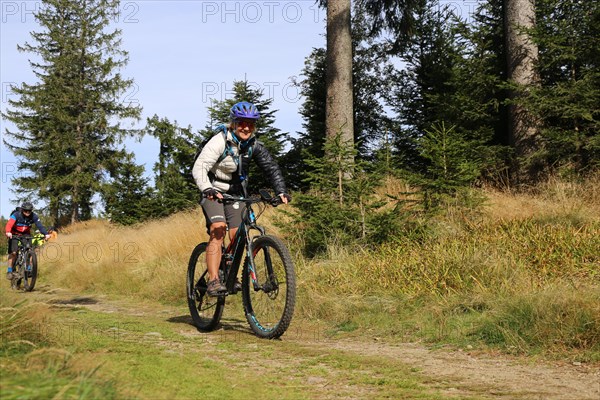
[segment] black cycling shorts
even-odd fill
[[[242,223],[242,214],[245,204],[238,202],[231,204],[224,205],[216,201],[204,198],[201,203],[204,215],[206,221],[207,233],[210,233],[210,224],[218,222],[226,222],[229,229],[236,228]]]
[[[18,246],[19,241],[16,239],[8,239],[8,254],[9,254],[17,252]]]

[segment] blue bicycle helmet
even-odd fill
[[[244,101],[243,102],[239,102],[233,105],[230,112],[230,116],[233,121],[240,119],[248,119],[257,120],[260,118],[260,114],[258,110],[254,104]]]

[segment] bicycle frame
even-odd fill
[[[221,263],[225,276],[225,285],[229,291],[233,291],[240,265],[244,256],[244,250],[246,250],[246,256],[248,260],[248,266],[254,289],[259,290],[260,288],[254,266],[254,255],[251,250],[252,239],[250,236],[250,230],[254,229],[259,231],[261,235],[265,234],[264,229],[256,224],[256,217],[251,206],[253,199],[239,199],[240,202],[245,202],[245,207],[242,217],[242,221],[238,228],[234,237],[224,251],[222,256]]]
[[[32,241],[34,238],[34,236],[26,235],[13,235],[13,239],[17,240],[20,243],[17,247],[17,255],[14,262],[15,264],[24,257],[24,252],[31,251],[35,248],[34,247]]]

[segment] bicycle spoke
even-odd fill
[[[33,290],[36,282],[37,276],[37,256],[34,252],[30,250],[24,257],[25,263],[23,273],[23,280],[24,290],[29,291]]]
[[[255,275],[258,282],[256,291],[248,268],[244,268],[243,278],[244,300],[247,318],[254,332],[262,337],[275,338],[283,334],[289,325],[293,313],[295,298],[295,278],[292,261],[287,250],[280,240],[268,236],[262,236],[255,241],[253,250]]]
[[[218,324],[222,315],[225,302],[223,297],[210,297],[206,295],[207,285],[206,276],[207,278],[207,272],[205,260],[206,256],[206,243],[202,243],[195,248],[190,258],[188,269],[187,284],[188,304],[194,324],[198,329],[205,331],[213,330]]]

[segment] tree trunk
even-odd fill
[[[352,59],[351,20],[351,0],[327,0],[327,43],[326,98],[326,135],[329,140],[339,135],[343,146],[352,149],[354,145],[353,104]],[[353,163],[352,151],[348,151],[346,163]],[[345,173],[345,179],[350,177]]]
[[[52,197],[49,203],[49,208],[50,216],[52,221],[52,225],[55,227],[59,227],[60,226],[59,213],[59,200]]]
[[[83,136],[81,124],[78,121],[76,129],[76,139],[77,147],[75,150],[75,159],[77,164],[75,167],[75,178],[72,184],[71,214],[71,224],[79,221],[79,215],[81,200],[81,193],[82,189],[80,183],[80,181],[83,169],[82,166],[83,163],[81,154],[81,150],[83,147]]]
[[[71,218],[70,223],[72,224],[78,222],[79,218],[78,216],[79,214],[79,205],[77,202],[73,201],[71,205]],[[74,191],[74,195],[77,195],[77,191]]]
[[[535,67],[538,60],[538,47],[524,30],[535,28],[535,0],[504,0],[504,18],[507,60],[507,73],[509,81],[517,84],[522,88],[511,92],[511,98],[517,102],[509,107],[509,137],[510,143],[515,149],[516,159],[515,171],[517,180],[531,180],[535,171],[531,168],[524,168],[523,163],[538,147],[538,126],[539,122],[526,108],[519,99],[527,94],[528,87],[539,84],[539,78]]]

